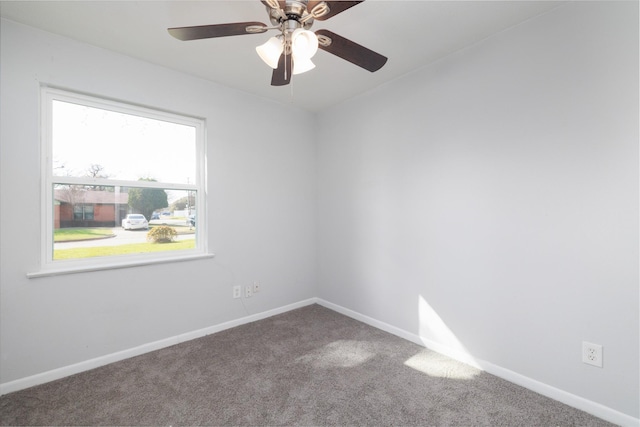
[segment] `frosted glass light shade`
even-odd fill
[[[294,57],[293,62],[293,67],[292,74],[294,75],[303,73],[312,69],[315,68],[315,64],[309,59],[300,58]]]
[[[276,37],[271,37],[267,42],[255,48],[261,59],[269,66],[274,69],[277,69],[280,56],[283,51],[283,44],[281,40]]]
[[[295,62],[296,59],[311,59],[318,49],[318,40],[316,35],[311,31],[298,28],[293,32],[291,37],[292,47],[292,54]]]

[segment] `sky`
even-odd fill
[[[55,100],[53,104],[53,173],[57,176],[87,176],[87,171],[93,163],[103,166],[103,173],[112,179],[129,180],[137,180],[141,178],[150,178],[168,183],[189,184],[195,183],[196,167],[196,131],[194,127],[64,102]]]

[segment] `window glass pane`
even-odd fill
[[[161,120],[65,102],[57,100],[52,100],[52,176],[101,178],[105,179],[134,180],[150,178],[160,182],[184,184],[194,184],[196,176],[196,127]]]
[[[43,178],[45,205],[42,222],[46,245],[42,249],[43,269],[60,270],[118,266],[120,262],[130,265],[139,261],[143,263],[206,253],[206,235],[204,226],[198,227],[196,215],[198,201],[203,203],[205,165],[204,120],[48,87],[42,87],[43,113],[42,151],[48,163]],[[204,221],[205,205],[200,210]]]
[[[88,220],[93,220],[94,206],[95,205],[86,205],[88,206],[83,206],[83,219]]]
[[[73,206],[74,220],[82,220],[83,218],[83,207],[80,205],[75,205]]]
[[[197,191],[156,188],[104,186],[53,184],[53,256],[54,260],[62,260],[125,255],[165,251],[193,250],[196,246],[197,208]]]

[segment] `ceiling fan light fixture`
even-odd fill
[[[169,34],[181,41],[195,40],[263,33],[269,30],[279,30],[280,34],[271,38],[265,43],[256,47],[256,51],[262,60],[273,69],[271,81],[271,86],[282,86],[290,84],[292,74],[304,73],[316,67],[311,60],[319,48],[330,54],[334,55],[368,71],[375,72],[385,65],[388,58],[328,30],[321,29],[314,32],[308,31],[316,20],[324,21],[347,10],[363,1],[323,0],[260,0],[266,7],[272,26],[256,21],[168,28]]]
[[[294,30],[291,36],[291,47],[294,60],[309,60],[314,56],[318,49],[318,39],[314,32],[300,28]]]
[[[274,69],[278,69],[278,62],[284,48],[283,43],[280,39],[274,36],[270,38],[267,42],[261,45],[256,47],[256,51],[262,60],[269,66]]]
[[[315,64],[309,59],[301,58],[295,59],[294,57],[293,63],[293,67],[292,74],[295,75],[303,73],[309,71],[314,68],[315,68]]]

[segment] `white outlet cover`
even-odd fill
[[[584,363],[603,368],[603,349],[601,345],[591,343],[587,342],[583,342],[582,349],[582,360]]]
[[[242,293],[241,286],[234,286],[233,289],[233,298],[241,298]]]

